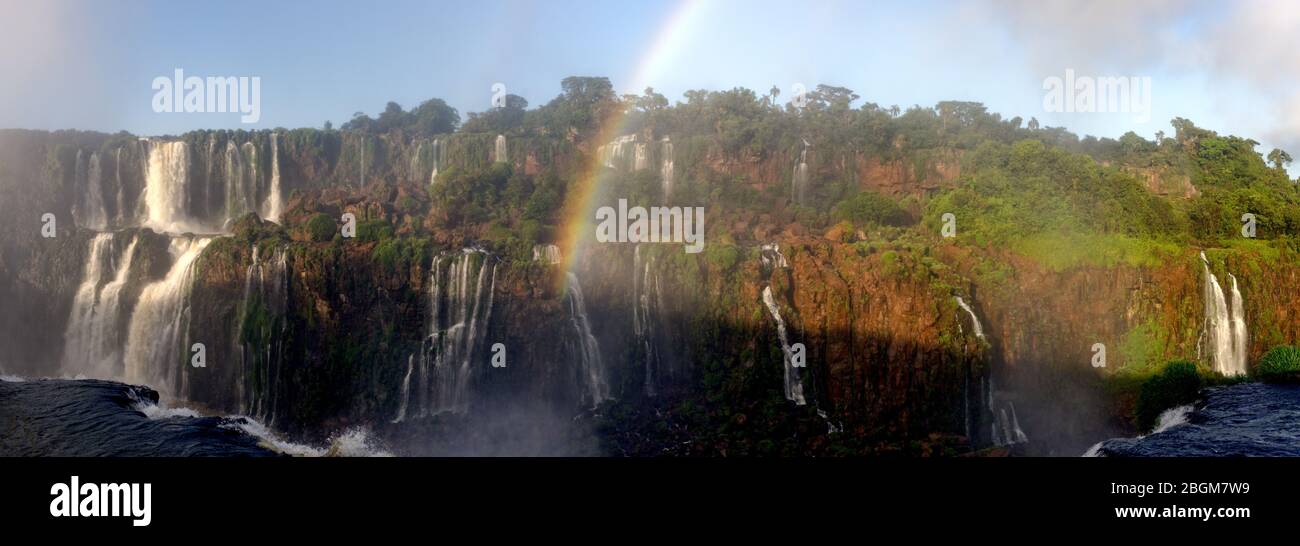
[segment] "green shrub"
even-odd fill
[[[892,199],[873,192],[864,191],[859,193],[835,206],[833,216],[834,220],[846,220],[858,226],[871,225],[900,225],[907,222],[907,213],[896,203]]]
[[[391,239],[394,235],[394,230],[385,220],[371,220],[361,223],[357,226],[356,239],[361,242],[380,241]]]
[[[1264,381],[1272,382],[1293,381],[1300,380],[1300,348],[1285,345],[1275,347],[1267,352],[1257,365],[1254,371],[1256,377]]]
[[[318,213],[311,217],[306,224],[306,228],[311,240],[315,242],[324,242],[332,239],[336,230],[336,225],[332,217],[322,213]]]
[[[1156,425],[1161,413],[1169,409],[1194,402],[1198,397],[1203,384],[1202,379],[1194,363],[1183,361],[1171,361],[1158,373],[1147,380],[1141,386],[1135,409],[1135,418],[1140,431],[1149,431]]]

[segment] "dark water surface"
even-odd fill
[[[1101,443],[1095,453],[1105,456],[1143,457],[1196,456],[1203,457],[1260,456],[1272,457],[1300,456],[1300,385],[1277,385],[1258,383],[1246,383],[1207,389],[1202,400],[1185,414],[1185,422],[1181,418],[1165,424],[1164,430],[1139,438],[1112,439]]]
[[[249,423],[241,418],[199,416],[190,411],[167,412],[157,407],[158,394],[150,388],[100,380],[41,379],[20,381],[0,380],[0,456],[276,456],[280,454],[260,446],[260,439],[241,430]]]

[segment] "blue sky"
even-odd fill
[[[842,85],[881,105],[929,105],[948,99],[980,101],[1006,116],[1036,117],[1046,125],[1063,125],[1082,134],[1116,136],[1131,129],[1149,137],[1178,115],[1220,132],[1239,134],[1300,154],[1300,8],[1286,0],[1248,0],[1233,4],[1193,0],[1107,1],[1000,0],[880,2],[726,0],[714,1],[517,1],[125,2],[0,0],[0,127],[124,130],[147,135],[177,133],[196,128],[320,127],[326,119],[340,125],[359,109],[373,115],[391,99],[408,108],[429,97],[442,97],[464,114],[489,107],[492,83],[500,82],[535,106],[554,98],[565,75],[610,76],[619,92],[637,91],[640,80],[677,101],[687,89],[745,86],[763,93],[775,83],[787,99],[796,83],[812,88],[819,83]],[[196,76],[259,76],[262,80],[262,118],[256,125],[240,124],[237,114],[170,114],[151,111],[153,77],[170,75],[176,67]],[[1068,67],[1082,75],[1151,77],[1151,122],[1137,124],[1131,114],[1068,114],[1043,111],[1043,78],[1063,75]]]

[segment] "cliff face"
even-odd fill
[[[1087,447],[1085,438],[1134,433],[1127,419],[1133,400],[1106,397],[1098,380],[1103,374],[1134,373],[1174,360],[1189,360],[1211,367],[1211,341],[1206,338],[1205,283],[1204,267],[1196,249],[1185,249],[1151,265],[1082,266],[1061,272],[1010,253],[949,247],[941,248],[943,259],[971,280],[981,316],[986,317],[993,363],[1007,395],[1020,402],[1022,423],[1043,453],[1071,454]],[[1249,250],[1209,250],[1210,268],[1227,291],[1229,279],[1235,276],[1242,294],[1249,339],[1245,350],[1252,363],[1270,348],[1300,337],[1295,319],[1299,294],[1296,287],[1297,257],[1287,252],[1270,259]],[[1104,344],[1105,368],[1093,368],[1097,344]]]
[[[110,233],[105,271],[91,283],[94,304],[120,268],[127,267],[120,306],[113,308],[105,344],[125,354],[131,332],[139,345],[159,335],[131,324],[145,289],[156,293],[149,305],[172,313],[180,333],[164,342],[162,354],[134,360],[169,370],[167,383],[151,386],[217,411],[251,415],[282,431],[317,439],[354,426],[366,426],[415,453],[734,454],[956,453],[1012,441],[1023,432],[1036,453],[1071,454],[1127,428],[1125,402],[1108,396],[1101,377],[1178,358],[1208,363],[1203,266],[1196,250],[1184,249],[1148,265],[1084,265],[1056,269],[1004,250],[955,245],[922,234],[883,230],[875,240],[839,229],[814,237],[787,212],[712,208],[705,252],[687,255],[679,244],[584,244],[568,270],[509,252],[476,248],[491,227],[471,222],[443,229],[428,188],[433,171],[486,169],[496,152],[492,134],[425,140],[295,131],[272,138],[265,134],[187,134],[179,187],[193,189],[175,208],[202,223],[238,211],[219,236],[207,236],[190,274],[169,280],[186,236],[141,228],[148,142],[91,134],[59,135],[0,133],[13,150],[31,154],[0,169],[8,234],[0,240],[0,298],[7,302],[1,346],[6,372],[58,376],[68,340],[69,320],[96,237]],[[1225,283],[1233,274],[1243,295],[1251,360],[1273,346],[1300,338],[1300,261],[1292,253],[1245,246],[1207,252],[1211,271]],[[808,154],[821,178],[850,177],[861,187],[892,195],[922,197],[956,179],[960,153],[939,151],[914,161]],[[681,171],[706,169],[746,178],[754,188],[789,186],[797,156],[777,154],[754,160],[718,159],[679,141],[677,157]],[[507,164],[525,172],[576,165],[580,158],[569,144],[516,138],[507,142]],[[315,236],[309,221],[346,213],[393,228],[351,239]],[[103,197],[122,189],[121,204],[103,205],[108,226],[87,226],[90,154],[97,154]],[[260,220],[275,180],[284,201],[279,225]],[[50,211],[60,218],[58,237],[45,240],[31,211]],[[204,344],[206,366],[189,366],[192,343]],[[1106,345],[1106,370],[1091,367],[1096,342]],[[528,446],[502,446],[502,438],[528,437]],[[501,344],[505,366],[492,366]],[[113,372],[127,372],[119,354]]]

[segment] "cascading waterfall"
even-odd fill
[[[116,203],[116,225],[120,226],[125,224],[127,220],[125,189],[124,180],[122,176],[122,152],[123,148],[118,147],[115,152],[114,171],[117,188]]]
[[[793,352],[789,341],[785,322],[781,316],[778,305],[774,298],[770,285],[764,287],[762,295],[763,302],[776,322],[778,337],[782,346],[785,376],[784,385],[785,397],[799,405],[806,405],[799,371],[793,366]]]
[[[1232,297],[1231,320],[1233,336],[1233,352],[1234,360],[1237,364],[1237,374],[1242,375],[1246,373],[1248,345],[1248,335],[1244,309],[1243,298],[1239,290],[1237,280],[1233,274],[1229,273],[1232,284]]]
[[[469,386],[475,362],[479,362],[490,321],[494,297],[497,263],[490,255],[479,249],[465,249],[458,253],[440,256],[434,260],[430,280],[430,308],[428,333],[424,341],[419,366],[417,401],[421,416],[446,412],[465,412],[469,406]],[[403,400],[395,421],[404,420],[409,411],[411,389],[408,377],[403,379]],[[415,370],[408,368],[408,375]],[[414,362],[408,358],[408,366]]]
[[[577,348],[584,379],[589,391],[590,400],[593,408],[611,397],[598,341],[592,332],[579,279],[575,273],[567,272],[568,286],[566,292],[571,318],[577,337]]]
[[[408,169],[408,176],[413,179],[419,179],[422,175],[422,164],[424,149],[424,141],[417,141],[415,149],[413,153],[411,153]]]
[[[663,199],[670,200],[672,195],[675,171],[674,173],[674,168],[673,145],[669,137],[663,137],[661,145],[661,161],[660,172],[662,184]]]
[[[971,437],[972,424],[970,410],[970,397],[969,393],[970,383],[970,370],[967,366],[963,387],[963,413],[965,425],[965,433],[968,439]],[[954,296],[956,303],[969,315],[972,325],[974,335],[979,339],[984,340],[985,336],[983,330],[982,325],[970,306],[959,296]]]
[[[270,136],[271,148],[271,168],[270,185],[262,211],[262,217],[267,220],[278,223],[283,210],[282,194],[281,190],[278,147],[278,134],[272,132]]]
[[[794,166],[792,178],[792,201],[797,204],[802,204],[805,200],[805,196],[808,183],[808,166],[806,162],[806,156],[808,148],[811,145],[804,139],[804,147],[800,155],[799,163]]]
[[[789,268],[788,262],[776,243],[761,244],[760,251],[760,264],[764,270],[769,271],[777,267],[784,268]]]
[[[84,269],[83,281],[75,297],[65,333],[65,343],[61,366],[65,374],[102,378],[118,377],[121,341],[118,326],[122,311],[121,293],[129,277],[130,265],[134,257],[137,239],[133,238],[121,256],[115,260],[112,254],[115,236],[111,233],[101,233],[92,238],[89,258]]]
[[[432,172],[430,176],[430,185],[435,184],[439,173],[440,163],[441,144],[439,139],[434,139],[432,145]]]
[[[634,334],[644,348],[644,391],[649,396],[655,396],[656,374],[662,367],[661,357],[657,349],[657,341],[655,337],[655,306],[660,303],[661,289],[657,272],[652,275],[654,258],[652,257],[643,264],[640,255],[641,244],[634,247],[633,282],[633,318]]]
[[[637,139],[636,135],[623,135],[604,145],[599,146],[597,150],[597,157],[601,164],[608,168],[618,170],[623,170],[628,168],[628,149],[635,147]]]
[[[410,398],[410,387],[415,365],[415,354],[409,354],[407,361],[407,368],[403,378],[400,390],[400,403],[398,413],[391,422],[394,423],[400,423],[405,419]]]
[[[1215,275],[1210,271],[1208,260],[1202,251],[1201,256],[1205,278],[1203,294],[1205,314],[1205,329],[1210,345],[1213,365],[1215,370],[1226,376],[1244,375],[1246,371],[1248,337],[1247,326],[1245,322],[1243,298],[1237,286],[1235,277],[1229,274],[1232,281],[1232,301],[1230,307],[1224,292]]]
[[[148,166],[144,196],[146,211],[146,226],[159,232],[180,233],[195,231],[186,209],[187,199],[189,162],[187,144],[182,141],[151,143],[148,154]]]
[[[168,250],[175,258],[172,266],[164,278],[145,287],[140,296],[130,321],[125,354],[126,381],[156,386],[165,392],[179,392],[184,387],[178,383],[180,367],[188,361],[189,347],[186,338],[189,320],[189,298],[192,281],[192,265],[212,239],[179,237],[172,240]]]
[[[649,164],[648,151],[645,143],[637,142],[634,147],[633,171],[639,171],[648,168]]]
[[[268,262],[261,259],[259,248],[255,245],[252,249],[252,261],[246,271],[242,299],[238,310],[239,324],[232,334],[232,346],[239,359],[240,371],[239,377],[245,378],[239,401],[241,412],[258,418],[270,423],[274,422],[275,400],[266,398],[276,393],[283,347],[281,342],[285,324],[282,318],[288,306],[288,255],[285,247],[277,248]],[[247,318],[252,310],[265,313],[270,320],[248,325]]]
[[[495,141],[493,162],[509,162],[506,137],[504,135],[498,134]]]
[[[970,317],[975,336],[980,339],[985,339],[985,337],[981,323],[973,311],[961,296],[955,296],[955,299],[960,308],[962,308]]]
[[[100,157],[98,153],[91,153],[85,173],[84,198],[82,206],[82,225],[90,229],[100,231],[106,230],[108,225],[108,216],[103,197]],[[80,160],[81,153],[79,151],[78,156]]]

